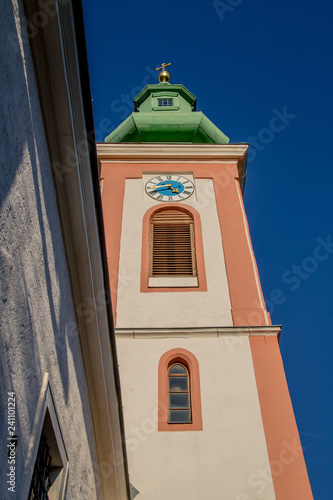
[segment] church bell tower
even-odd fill
[[[170,84],[170,75],[163,63],[157,85],[148,85],[134,98],[134,112],[98,146],[103,207],[119,365],[132,496],[141,500],[311,500],[312,495],[278,345],[280,327],[272,325],[264,301],[243,203],[243,194],[248,144],[229,144],[229,139],[202,112],[196,111],[196,98],[183,84]]]

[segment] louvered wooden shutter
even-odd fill
[[[194,248],[194,235],[193,220],[190,215],[183,211],[172,209],[160,211],[152,217],[151,224],[151,259],[150,276],[196,276]]]

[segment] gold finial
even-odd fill
[[[169,82],[171,79],[170,73],[164,69],[166,67],[171,65],[171,63],[166,64],[162,62],[161,67],[157,68],[156,67],[156,71],[162,70],[161,73],[158,74],[158,79],[160,83]]]

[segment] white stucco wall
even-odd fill
[[[0,284],[1,290],[0,313],[1,386],[0,399],[1,403],[0,433],[5,447],[7,435],[7,392],[16,392],[16,432],[18,439],[16,462],[16,493],[20,489],[27,452],[30,442],[37,405],[44,374],[48,371],[51,389],[69,461],[69,473],[66,499],[96,499],[93,468],[96,458],[88,395],[78,337],[53,183],[28,37],[24,30],[24,10],[22,1],[13,0],[12,2],[3,2],[0,14],[0,45],[2,53],[0,80],[0,89],[2,100],[0,111],[0,197]],[[0,461],[0,495],[2,499],[17,498],[15,494],[8,492],[6,482],[8,469],[6,453],[2,453]]]
[[[233,337],[177,339],[173,338],[117,339],[129,465],[130,481],[140,493],[140,500],[257,500],[275,500],[260,410],[249,342],[247,336],[237,338]],[[203,431],[157,432],[158,365],[160,357],[169,350],[177,347],[187,349],[195,355],[199,363],[202,405]],[[263,473],[267,479],[261,479]]]
[[[155,201],[144,192],[144,185],[142,179],[126,179],[121,241],[117,306],[117,328],[164,327],[209,327],[232,325],[231,306],[225,266],[221,235],[214,193],[213,183],[211,179],[196,179],[196,193],[182,203],[194,208],[200,213],[201,221],[207,284],[208,292],[173,292],[140,293],[141,254],[142,242],[142,222],[144,214],[151,206],[161,206],[161,203]],[[159,314],[163,310],[173,311],[173,314]]]

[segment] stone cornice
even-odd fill
[[[251,327],[241,326],[206,327],[182,328],[140,328],[136,329],[124,328],[117,328],[115,330],[117,338],[179,338],[198,337],[211,338],[231,336],[276,336],[279,338],[281,331],[281,326],[277,325],[272,326],[249,326]]]
[[[97,143],[97,151],[99,160],[105,163],[117,163],[121,162],[132,163],[165,163],[172,162],[195,163],[221,163],[229,161],[237,161],[240,183],[243,192],[246,172],[246,164],[248,149],[248,144],[227,144],[223,145],[209,144],[178,144],[158,143],[154,144],[150,143],[137,144],[121,143]]]

